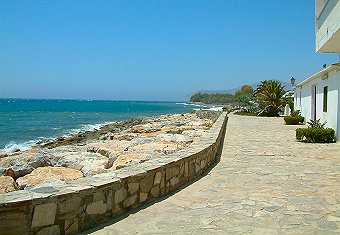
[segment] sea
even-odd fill
[[[69,136],[80,132],[98,129],[104,125],[117,121],[127,120],[135,118],[151,117],[166,114],[184,113],[207,107],[200,105],[181,102],[155,102],[133,101],[110,101],[88,100],[54,100],[32,99],[0,99],[0,152],[10,153],[17,149],[26,150],[38,142],[43,141],[51,140],[61,136]]]

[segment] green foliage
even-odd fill
[[[235,97],[234,96],[230,94],[214,93],[211,94],[207,93],[197,93],[193,95],[192,95],[190,99],[191,102],[198,102],[208,104],[226,104],[235,103],[236,101]]]
[[[296,129],[296,139],[299,141],[303,141],[309,143],[331,143],[335,142],[335,131],[331,128],[300,128]]]
[[[239,104],[242,108],[242,110],[246,112],[257,113],[260,111],[259,108],[259,107],[253,94],[244,94],[237,97],[237,99]]]
[[[326,123],[321,123],[320,119],[316,120],[310,120],[308,123],[308,128],[298,128],[296,131],[296,138],[298,141],[302,141],[310,143],[332,143],[336,141],[335,132],[335,130],[331,128],[325,128]]]
[[[326,124],[326,121],[325,123],[321,123],[320,119],[316,119],[318,120],[311,120],[308,122],[307,123],[310,129],[311,128],[324,128]]]
[[[281,83],[280,81],[272,80],[265,80],[260,83],[254,93],[254,94],[259,105],[261,109],[261,114],[265,116],[279,116],[279,114],[282,110],[286,103],[285,97],[284,96],[286,92],[284,87]]]
[[[303,141],[305,133],[305,130],[308,128],[297,128],[296,131],[296,139],[299,141]]]
[[[289,116],[285,116],[284,119],[286,125],[296,125],[300,124],[300,119],[296,117]]]
[[[300,114],[300,111],[298,110],[294,111],[293,111],[290,116],[288,116],[284,117],[284,118],[286,125],[295,125],[302,124],[304,121],[304,116],[303,118]]]

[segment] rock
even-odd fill
[[[86,210],[87,214],[92,215],[103,214],[105,213],[107,209],[107,205],[105,204],[103,200],[99,200],[101,201],[96,201],[91,203],[88,205],[87,206]]]
[[[73,169],[62,167],[39,167],[31,172],[31,173],[18,179],[17,178],[17,183],[21,189],[28,187],[33,187],[44,183],[53,181],[54,179],[56,180],[67,181],[77,179],[83,177],[83,175],[80,171]]]
[[[8,157],[8,154],[4,153],[0,153],[0,158],[3,158]]]
[[[113,170],[117,170],[125,167],[128,165],[136,164],[142,162],[149,160],[153,156],[149,153],[132,151],[127,151],[129,152],[125,152],[118,156],[117,160],[115,161],[110,169]]]
[[[17,190],[17,186],[13,178],[9,176],[0,176],[0,194],[5,193],[11,192]]]
[[[190,143],[194,140],[189,136],[180,134],[161,134],[157,136],[157,140],[167,142],[179,142]]]
[[[167,126],[163,128],[162,127],[162,132],[164,132],[170,134],[182,134],[183,130],[183,129],[177,126]]]
[[[15,178],[15,174],[14,170],[13,170],[9,168],[10,169],[6,169],[4,173],[5,176],[9,176],[14,179]]]
[[[216,121],[221,113],[222,112],[217,111],[201,110],[197,111],[196,112],[196,116],[201,119],[208,119],[213,121],[214,122]]]
[[[32,224],[31,226],[32,228],[41,227],[54,224],[55,220],[57,206],[56,203],[48,203],[44,204],[37,205],[34,207],[34,211],[32,220]]]
[[[121,188],[115,192],[115,203],[117,204],[123,201],[127,196],[127,190],[125,188]]]
[[[191,139],[202,137],[200,136],[204,135],[205,131],[203,130],[185,130],[187,131],[183,131],[182,134],[191,138],[193,138]]]
[[[118,134],[113,136],[113,139],[120,140],[130,141],[139,136],[137,135],[139,134],[131,133],[125,133],[121,134]]]
[[[146,123],[148,124],[141,125],[137,125],[131,128],[131,131],[134,133],[149,133],[156,132],[161,130],[162,126],[158,124]]]
[[[87,147],[77,146],[65,146],[59,147],[51,150],[54,156],[51,160],[51,165],[55,167],[65,167],[75,169],[83,172],[84,175],[87,176],[96,174],[104,172],[105,168],[108,163],[108,158],[99,153],[88,152],[86,151]]]
[[[142,202],[146,201],[148,197],[148,193],[140,193],[140,202]]]
[[[39,149],[30,149],[32,150],[25,151],[15,155],[9,156],[5,158],[0,159],[0,165],[4,168],[13,170],[14,174],[14,178],[16,179],[32,172],[35,168],[40,167],[47,166],[51,165],[50,160],[54,156],[50,156],[46,151]]]
[[[162,173],[160,172],[156,172],[154,179],[154,185],[157,185],[161,183],[162,175]]]

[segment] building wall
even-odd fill
[[[328,75],[328,79],[321,79],[321,77],[308,82],[304,83],[301,88],[297,87],[295,94],[295,105],[296,109],[301,111],[302,116],[304,116],[306,121],[312,120],[312,88],[315,84],[317,89],[316,98],[316,118],[321,120],[323,122],[327,122],[326,126],[334,129],[337,133],[337,138],[340,139],[340,116],[339,112],[340,108],[340,95],[340,71],[331,71]],[[328,86],[328,97],[327,112],[323,112],[323,91],[325,86]],[[301,93],[301,101],[300,98],[300,91]]]
[[[340,53],[340,0],[320,0],[316,2],[316,51],[321,52]]]

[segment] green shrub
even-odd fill
[[[305,134],[305,130],[308,128],[297,128],[296,131],[296,139],[299,141],[303,141]]]
[[[289,116],[285,116],[284,119],[284,120],[287,126],[288,125],[296,125],[300,124],[300,118],[296,117]]]
[[[323,128],[317,127],[319,128],[313,128],[310,127],[306,128],[300,128],[296,129],[296,139],[299,141],[303,141],[309,143],[331,143],[335,142],[335,133],[334,129],[330,128]]]
[[[308,124],[310,128],[324,128],[326,124],[326,121],[325,123],[321,123],[320,119],[316,119],[318,120],[311,120],[306,124]]]
[[[290,116],[288,116],[284,117],[284,118],[286,125],[295,125],[302,124],[304,121],[304,116],[303,118],[300,114],[300,111],[298,110],[294,111],[293,111]]]

